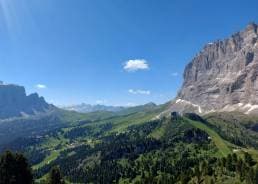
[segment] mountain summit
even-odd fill
[[[177,111],[193,111],[199,113],[205,113],[215,111],[241,111],[248,114],[251,113],[258,112],[258,35],[257,24],[251,23],[243,30],[234,34],[230,37],[221,41],[216,41],[212,43],[208,43],[192,60],[186,67],[184,73],[184,81],[181,89],[176,98],[171,105],[170,110]]]
[[[34,93],[27,96],[25,90],[25,88],[21,86],[10,84],[6,84],[2,82],[0,82],[0,119],[4,119],[13,117],[17,117],[27,115],[33,115],[37,113],[45,112],[53,107],[54,106],[47,104],[43,97],[39,97],[37,93]]]

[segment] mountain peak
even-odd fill
[[[153,102],[148,102],[150,103],[146,103],[144,106],[156,107],[157,105]]]
[[[192,60],[186,67],[184,73],[184,80],[183,85],[176,98],[176,100],[172,102],[171,108],[174,112],[174,109],[181,111],[193,111],[199,113],[205,113],[213,111],[231,111],[235,110],[242,111],[246,113],[250,113],[258,111],[258,43],[257,24],[253,23],[249,23],[244,31],[233,34],[231,37],[221,41],[216,41],[205,46],[203,50],[195,57]]]
[[[248,31],[253,31],[257,33],[257,29],[258,25],[254,22],[250,22],[247,26],[245,30]]]
[[[62,107],[60,107],[66,110],[75,111],[83,113],[93,112],[100,111],[104,111],[117,112],[122,110],[126,107],[118,106],[113,106],[99,105],[101,104],[93,105],[84,103],[80,103],[82,104],[68,106]]]
[[[52,107],[52,106],[46,103],[43,97],[38,97],[40,96],[36,93],[31,94],[27,96],[26,93],[24,86],[20,86],[12,84],[5,84],[2,82],[0,86],[0,119],[2,119],[21,116],[24,114],[32,115],[36,113],[43,112],[44,112]]]

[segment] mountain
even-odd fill
[[[42,183],[51,169],[58,165],[67,183],[190,183],[219,183],[223,184],[234,183],[258,183],[258,116],[254,113],[256,109],[256,80],[257,46],[257,24],[249,24],[246,29],[223,41],[217,41],[206,46],[187,66],[184,73],[184,83],[175,100],[162,105],[157,105],[153,103],[123,109],[115,112],[105,111],[98,111],[86,113],[82,113],[55,108],[47,113],[40,113],[35,116],[24,116],[16,118],[11,118],[0,121],[0,153],[6,150],[10,150],[23,153],[28,159],[38,183]],[[6,108],[1,112],[6,112],[7,106],[11,110],[19,112],[23,109],[20,104],[26,104],[27,100],[6,100],[28,98],[23,87],[12,85],[1,84],[3,88],[9,86],[9,91],[2,93],[2,99],[7,101],[1,105]],[[27,103],[28,109],[35,109],[35,103]],[[168,116],[160,116],[166,112]],[[233,112],[219,112],[221,111],[235,111]],[[13,102],[11,107],[9,101]]]
[[[199,113],[206,113],[216,111],[240,111],[248,114],[258,112],[258,32],[258,27],[256,23],[251,23],[243,30],[234,34],[226,39],[208,43],[192,60],[186,67],[184,73],[184,81],[182,87],[175,100],[172,101],[170,110],[181,111],[193,111]]]
[[[100,111],[105,111],[116,112],[126,109],[126,107],[118,106],[113,106],[99,105],[101,104],[94,105],[82,103],[83,104],[75,105],[67,106],[61,107],[61,108],[66,110],[79,112],[84,113]]]
[[[43,97],[39,97],[37,93],[34,93],[27,96],[25,90],[25,88],[21,86],[10,84],[4,84],[2,81],[0,84],[0,119],[3,119],[15,117],[19,117],[29,115],[36,115],[34,114],[45,112],[53,108],[53,105],[51,105],[46,102]]]
[[[126,114],[133,113],[137,112],[142,111],[142,112],[147,111],[151,109],[159,108],[159,106],[152,102],[151,102],[141,105],[129,107],[119,106],[115,106],[97,105],[92,105],[83,103],[78,105],[67,106],[61,107],[60,108],[65,110],[78,112],[81,113],[86,113],[102,111],[113,112],[117,114],[115,115],[122,114]]]

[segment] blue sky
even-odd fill
[[[47,101],[60,105],[76,104],[82,102],[93,104],[99,103],[115,105],[140,104],[150,102],[163,103],[173,98],[181,86],[184,67],[206,43],[219,39],[227,37],[233,33],[242,29],[251,21],[258,22],[258,1],[246,0],[239,1],[227,0],[206,1],[198,0],[99,0],[0,0],[0,79],[8,83],[13,83],[24,85],[28,93],[36,92],[45,97]]]

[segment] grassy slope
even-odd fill
[[[184,125],[186,128],[187,124],[202,130],[209,134],[209,135],[212,139],[212,140],[218,149],[219,151],[219,155],[217,156],[225,156],[232,152],[228,145],[230,145],[230,143],[221,138],[218,133],[206,125],[200,122],[191,120],[187,118],[184,117],[181,124],[186,124]],[[161,126],[153,131],[150,136],[155,138],[158,139],[159,139],[164,136],[169,129],[173,129],[174,130],[170,130],[174,133],[177,131],[179,131],[178,127],[176,127],[167,123],[163,123]]]
[[[226,156],[231,153],[232,153],[231,149],[227,146],[231,143],[229,143],[221,138],[218,133],[217,133],[209,127],[202,123],[197,121],[193,121],[188,119],[185,121],[187,121],[192,125],[195,127],[200,129],[204,131],[209,134],[209,135],[212,139],[219,150],[219,152],[220,152],[222,156]]]
[[[53,161],[57,158],[58,158],[59,154],[60,154],[60,150],[52,150],[49,156],[46,157],[43,161],[38,164],[37,164],[32,167],[33,170],[36,170],[44,166],[45,165],[46,165]]]
[[[234,145],[232,146],[236,148],[237,154],[241,155],[245,152],[247,152],[251,154],[256,161],[258,161],[258,150],[252,147],[251,142],[253,145],[257,144],[258,133],[257,132],[252,130],[253,126],[257,125],[258,119],[258,117],[253,115],[248,115],[238,112],[222,112],[218,113],[211,113],[204,116],[204,118],[208,121],[210,125],[214,127],[213,130],[214,130],[223,137],[223,135],[225,136],[224,140],[230,138],[235,137],[239,138],[242,142],[245,142],[244,146],[238,146]],[[248,142],[247,144],[247,140],[249,140]]]
[[[99,126],[108,123],[112,123],[113,128],[105,133],[107,136],[107,134],[116,132],[120,133],[126,130],[128,126],[140,124],[144,123],[149,121],[162,112],[166,105],[157,106],[153,106],[148,104],[144,106],[133,107],[117,113],[109,112],[98,112],[86,113],[86,114],[60,110],[59,115],[61,119],[67,123],[68,127],[61,129],[66,132],[74,128],[89,126],[93,127],[97,131],[99,128]],[[68,148],[70,146],[66,143],[70,140],[65,139],[63,135],[59,135],[58,139],[50,137],[40,146],[45,149],[51,150],[50,155],[46,157],[43,161],[33,166],[33,169],[38,169],[45,165],[46,165],[55,160],[59,156],[60,152]],[[94,142],[98,142],[98,140],[94,140],[90,139],[80,140],[78,139],[73,141],[82,143],[96,141]],[[78,125],[80,121],[91,121],[83,125]]]
[[[201,129],[207,132],[212,138],[212,139],[217,147],[218,147],[219,151],[220,152],[222,156],[226,156],[228,154],[233,152],[234,151],[230,148],[238,148],[236,153],[241,156],[243,156],[245,151],[252,155],[253,158],[257,161],[258,161],[258,150],[254,149],[255,148],[247,147],[245,148],[237,146],[225,140],[214,130],[208,126],[200,122],[189,120],[190,123],[197,128]],[[250,120],[248,117],[241,115],[242,119],[244,116],[244,118],[249,121],[244,122],[243,123],[249,124],[247,123],[251,121]],[[231,112],[230,115],[231,116],[232,116]],[[254,118],[252,117],[251,117],[252,119]],[[242,120],[240,119],[239,119],[240,121]],[[225,117],[225,114],[224,115]]]
[[[50,154],[41,162],[33,166],[34,171],[35,170],[40,168],[48,164],[56,159],[61,154],[59,153],[65,149],[65,145],[67,145],[68,140],[63,137],[63,135],[59,135],[58,138],[53,138],[51,137],[44,142],[41,146],[43,148],[50,150]],[[59,149],[55,149],[59,146],[61,147]]]

